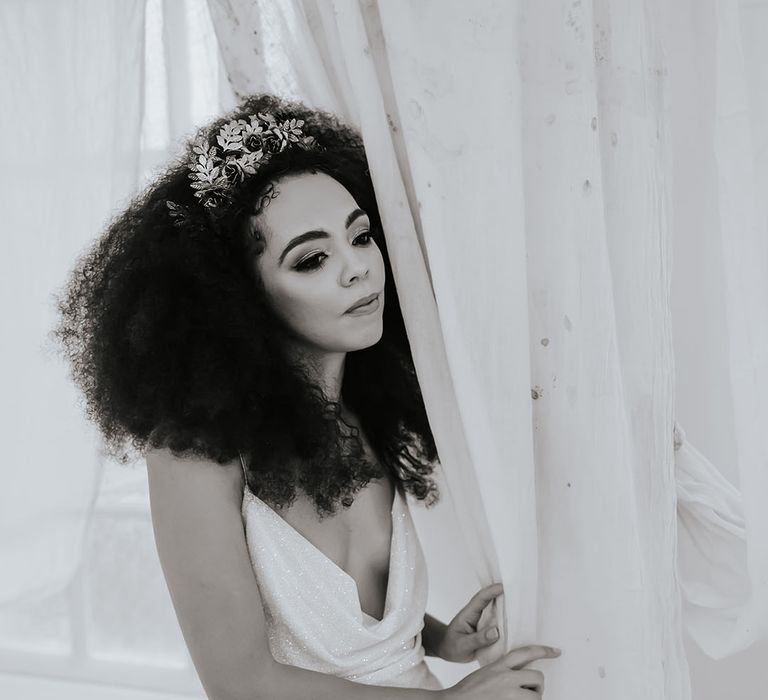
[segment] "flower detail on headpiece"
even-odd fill
[[[249,121],[242,119],[232,120],[220,128],[215,140],[218,145],[209,145],[209,134],[200,134],[193,143],[194,160],[189,163],[191,186],[202,205],[210,211],[230,202],[233,189],[242,183],[248,175],[252,175],[275,154],[281,152],[288,146],[309,149],[322,148],[313,137],[302,133],[303,119],[288,119],[279,124],[271,114],[258,112],[256,116],[250,116]],[[185,208],[170,201],[166,201],[170,214],[180,225],[186,212]]]

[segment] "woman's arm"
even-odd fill
[[[275,663],[281,670],[273,670],[271,677],[271,688],[265,689],[258,695],[250,694],[249,700],[256,698],[267,698],[277,700],[356,700],[434,700],[446,694],[444,691],[412,688],[400,688],[361,684],[343,678],[282,664]]]
[[[222,465],[195,459],[178,459],[167,450],[152,450],[146,457],[153,528],[158,555],[184,639],[197,672],[209,700],[341,700],[348,699],[377,700],[429,700],[436,691],[367,685],[329,675],[276,662],[270,653],[262,603],[247,547],[241,513],[243,478],[239,464]]]
[[[427,656],[441,657],[441,644],[448,626],[429,614],[425,614],[424,621],[424,627],[422,631],[422,642]]]

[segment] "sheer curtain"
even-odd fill
[[[0,92],[3,96],[0,127],[5,137],[2,159],[3,244],[2,315],[8,323],[3,343],[2,420],[5,452],[0,493],[0,603],[37,598],[58,589],[74,575],[82,550],[84,529],[98,488],[101,464],[93,429],[85,423],[75,390],[50,353],[45,337],[54,320],[53,288],[63,283],[68,267],[102,225],[115,203],[128,195],[138,179],[142,106],[140,98],[143,75],[144,0],[47,3],[15,1],[0,3]]]
[[[430,2],[209,0],[230,79],[238,95],[255,90],[270,61],[282,55],[284,92],[352,119],[363,132],[411,342],[442,460],[445,503],[432,513],[416,513],[430,561],[432,612],[447,620],[478,586],[503,579],[505,600],[492,614],[503,622],[504,636],[481,661],[531,641],[555,644],[566,651],[554,664],[541,664],[552,697],[690,698],[683,628],[711,658],[726,657],[768,635],[768,512],[760,506],[768,494],[767,448],[761,428],[768,423],[767,219],[758,185],[765,182],[765,52],[739,22],[757,3],[741,8],[733,0],[613,2]],[[282,42],[258,43],[267,31],[284,34]],[[451,554],[439,551],[440,538],[451,537]],[[445,667],[442,679],[468,673]]]
[[[708,655],[719,659],[747,646],[751,639],[765,638],[768,615],[768,447],[765,434],[768,416],[768,222],[768,48],[762,38],[768,29],[768,2],[751,0],[740,4],[721,0],[702,4],[676,3],[667,8],[666,43],[670,48],[669,124],[674,137],[669,144],[674,178],[671,187],[676,272],[671,301],[674,321],[678,416],[690,437],[677,454],[680,525],[680,569],[684,595],[684,618],[693,637]]]
[[[176,148],[191,130],[234,103],[221,66],[205,0],[10,0],[0,3],[0,127],[5,138],[0,175],[3,221],[2,284],[3,349],[1,405],[4,449],[0,495],[0,697],[33,697],[49,690],[7,687],[5,673],[68,679],[61,691],[83,697],[113,697],[103,684],[98,692],[70,684],[73,680],[194,691],[184,648],[153,545],[143,464],[118,465],[103,459],[95,429],[85,418],[83,403],[47,335],[55,321],[55,295],[76,259]]]

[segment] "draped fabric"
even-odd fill
[[[766,211],[756,193],[766,174],[765,159],[751,144],[765,141],[764,52],[755,40],[743,41],[738,4],[727,0],[663,2],[430,2],[209,0],[232,86],[239,96],[257,90],[269,65],[278,65],[283,94],[338,113],[356,124],[363,134],[415,361],[441,458],[446,506],[417,519],[428,542],[437,543],[441,527],[459,536],[443,559],[427,547],[430,569],[451,573],[452,579],[431,575],[430,599],[449,614],[477,582],[504,581],[505,597],[489,614],[503,624],[503,638],[480,656],[482,664],[523,643],[548,642],[567,650],[555,664],[532,664],[546,671],[548,693],[555,697],[689,698],[690,689],[682,636],[684,628],[708,655],[721,659],[768,635],[768,548],[766,444],[760,429],[768,419],[764,396],[768,383]],[[285,42],[240,41],[286,30]],[[719,469],[690,443],[692,439],[723,463]]]
[[[721,659],[768,635],[768,510],[768,443],[765,436],[768,414],[768,220],[768,50],[763,38],[768,30],[768,2],[749,0],[740,4],[720,0],[703,3],[674,3],[665,9],[664,37],[670,59],[669,120],[673,137],[668,148],[673,159],[671,191],[676,273],[671,301],[674,323],[678,418],[688,433],[687,446],[676,453],[679,525],[679,564],[686,628],[705,653]]]
[[[85,422],[75,389],[50,351],[46,336],[55,319],[52,291],[63,283],[68,269],[106,219],[112,207],[128,195],[138,178],[141,117],[140,88],[143,78],[144,0],[119,0],[51,3],[16,0],[0,3],[0,92],[3,96],[0,125],[4,138],[0,195],[3,215],[2,316],[8,323],[4,334],[1,397],[4,452],[0,498],[0,605],[57,591],[72,577],[82,555],[83,535],[98,488],[102,465],[92,427]]]
[[[0,401],[5,452],[0,493],[0,609],[11,610],[17,603],[28,607],[66,588],[82,561],[87,528],[106,470],[95,427],[85,419],[83,398],[70,380],[48,334],[56,322],[55,299],[75,261],[151,175],[152,169],[170,158],[183,135],[233,103],[225,79],[222,94],[209,94],[217,84],[210,74],[219,71],[214,33],[211,62],[200,10],[211,25],[205,3],[164,3],[160,0],[63,0],[59,2],[12,0],[0,4],[0,92],[3,96],[0,124],[4,136],[0,194],[3,215],[2,312],[7,326],[3,341],[2,386]]]

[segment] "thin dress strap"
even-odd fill
[[[244,491],[249,490],[247,471],[244,459],[242,454],[239,450],[238,453],[244,477]]]

